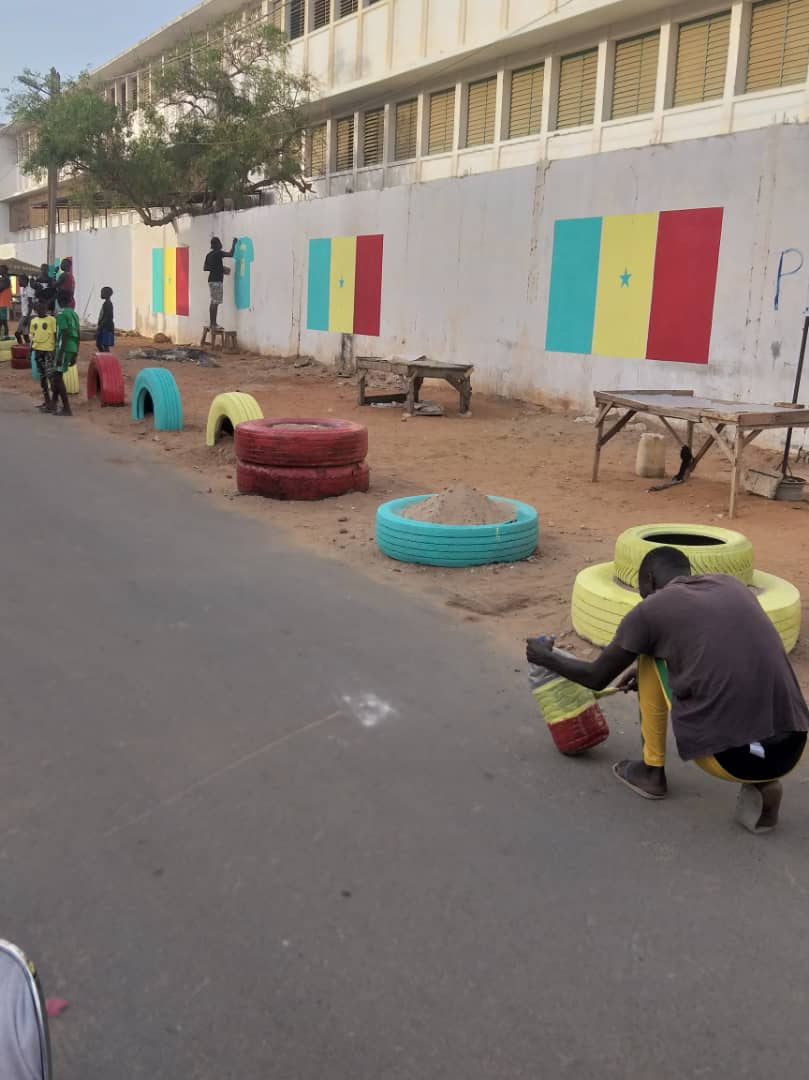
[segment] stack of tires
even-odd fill
[[[801,602],[799,590],[788,581],[755,569],[753,547],[749,539],[739,532],[708,526],[685,524],[653,524],[627,529],[616,540],[614,561],[592,565],[579,573],[574,584],[571,609],[573,627],[579,636],[597,645],[606,645],[611,641],[621,620],[641,599],[638,589],[638,571],[645,554],[659,546],[673,546],[686,553],[694,574],[726,573],[736,577],[752,589],[763,609],[777,629],[788,652],[794,648],[799,637],[801,622]]]
[[[29,345],[12,345],[10,352],[10,356],[11,368],[15,370],[28,370],[30,367],[30,354],[31,350]]]
[[[364,426],[349,421],[319,418],[263,418],[240,423],[235,427],[234,446],[237,459],[237,488],[242,495],[260,495],[281,500],[309,501],[359,491],[368,491],[370,471],[365,460],[368,447],[368,433]]]

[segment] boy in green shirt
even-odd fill
[[[70,297],[61,291],[56,297],[61,309],[56,317],[57,343],[54,369],[51,379],[53,408],[56,413],[58,401],[62,401],[62,409],[57,415],[70,416],[72,414],[64,381],[64,373],[77,362],[80,338],[80,322],[75,310],[66,305]]]

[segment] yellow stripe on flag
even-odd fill
[[[164,314],[169,315],[176,315],[176,247],[164,248],[164,280],[163,284]]]
[[[650,213],[607,216],[603,217],[592,354],[644,359],[646,353],[659,213]]]
[[[356,237],[340,237],[331,239],[331,247],[329,325],[328,329],[332,332],[353,333],[355,289],[356,249]]]

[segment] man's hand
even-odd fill
[[[529,638],[526,643],[526,657],[529,662],[542,666],[553,651],[555,642],[555,638],[550,636],[542,635],[533,639]]]
[[[624,673],[615,685],[619,689],[625,693],[634,692],[638,690],[637,669],[633,667]]]

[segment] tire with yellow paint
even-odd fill
[[[672,546],[683,552],[688,558],[694,574],[724,573],[736,577],[749,586],[752,582],[754,567],[753,544],[741,533],[711,526],[675,523],[664,523],[637,526],[623,531],[616,541],[614,558],[616,579],[633,588],[637,588],[639,567],[645,556],[657,547]]]
[[[78,371],[78,366],[75,364],[69,367],[63,376],[66,392],[69,394],[78,394],[80,391],[80,383]]]
[[[641,599],[637,591],[615,580],[615,563],[602,563],[588,567],[579,573],[574,584],[571,607],[572,624],[578,636],[602,647],[611,642],[621,620]],[[801,607],[800,594],[795,586],[781,578],[759,571],[753,571],[751,585],[760,604],[777,629],[787,651],[794,649],[799,636],[801,621]]]
[[[230,434],[234,433],[237,425],[244,422],[263,418],[263,412],[257,401],[251,395],[240,392],[227,392],[218,395],[214,398],[209,411],[206,434],[206,445],[210,447],[215,445],[229,424]]]

